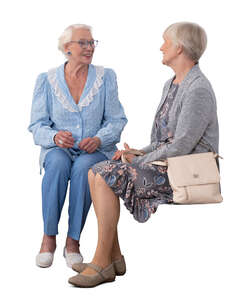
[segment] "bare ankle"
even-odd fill
[[[94,256],[93,261],[92,259],[92,263],[97,265],[103,268],[107,267],[108,265],[112,264],[112,262],[111,257],[99,256]]]
[[[112,255],[111,258],[112,262],[118,260],[122,258],[122,254],[118,254],[116,255]]]
[[[111,264],[112,264],[111,258],[110,260],[97,260],[93,259],[92,262],[94,264],[100,267],[105,268]]]
[[[111,257],[112,261],[118,260],[122,258],[122,255],[120,249],[119,248],[117,249],[113,249],[112,254],[111,252]]]
[[[67,252],[75,252],[79,253],[79,241],[77,240],[72,239],[71,237],[67,237],[66,241],[66,245],[65,246],[67,250]]]
[[[41,244],[40,253],[45,252],[54,252],[56,248],[56,236],[51,236],[44,234],[43,239]]]

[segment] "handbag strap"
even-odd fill
[[[212,146],[203,142],[202,139],[201,137],[201,139],[198,144],[199,144],[205,147],[209,152],[213,152],[215,156],[216,159],[217,157],[223,159],[223,157],[222,157],[215,151],[214,150]]]
[[[145,154],[141,151],[136,149],[131,149],[127,150],[123,153],[121,158],[122,162],[126,163],[130,163],[129,162],[124,155],[125,154],[133,154],[137,156],[142,156]],[[200,144],[204,146],[209,152],[213,152],[214,153],[214,157],[215,159],[219,158],[223,159],[223,157],[219,156],[218,153],[215,152],[212,146],[205,143],[200,140],[199,143]],[[165,160],[161,160],[150,162],[153,164],[161,166],[168,166],[168,162],[166,158]]]
[[[201,139],[198,144],[202,145],[203,146],[210,152],[216,153],[217,152],[213,150],[215,149],[210,145],[203,142],[202,139]]]

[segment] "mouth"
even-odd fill
[[[91,58],[92,56],[92,54],[85,54],[81,55],[84,56],[88,58]]]

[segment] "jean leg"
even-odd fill
[[[58,225],[60,218],[66,195],[68,183],[70,177],[71,167],[71,160],[67,154],[63,150],[59,149],[54,149],[47,153],[45,160],[44,166],[45,172],[42,182],[42,206],[44,226],[44,233],[48,235],[54,235],[58,234]]]
[[[69,225],[68,236],[76,240],[79,240],[81,232],[84,226],[87,216],[89,210],[91,205],[91,200],[89,187],[88,180],[88,172],[91,167],[98,162],[107,159],[105,155],[101,153],[96,151],[96,152],[89,154],[88,153],[79,155],[73,163],[71,170],[70,188],[69,207]]]

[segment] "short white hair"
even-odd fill
[[[205,30],[199,25],[195,23],[185,22],[179,22],[171,25],[166,29],[164,33],[169,37],[176,46],[182,46],[185,55],[195,62],[198,62],[205,50],[207,45],[207,36]]]
[[[92,35],[92,27],[88,25],[82,24],[75,24],[68,26],[61,35],[58,40],[58,48],[65,56],[66,54],[64,49],[64,45],[72,40],[72,36],[74,29],[81,28],[88,30]]]

